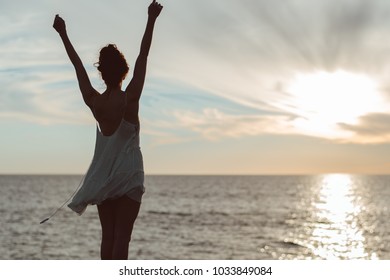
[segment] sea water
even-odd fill
[[[130,259],[350,259],[390,259],[390,176],[371,176],[340,174],[296,176],[146,176],[145,181],[146,190],[139,215],[134,228],[129,253]],[[33,176],[1,175],[0,183],[0,259],[99,259],[101,231],[96,206],[89,206],[83,215],[79,216],[66,207],[44,224],[39,224],[71,195],[81,180],[81,176]]]

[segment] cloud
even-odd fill
[[[142,125],[142,135],[148,136],[152,139],[149,145],[152,147],[154,147],[166,145],[170,145],[180,143],[194,141],[193,137],[180,136],[180,133],[177,133],[177,131],[171,131],[172,127],[172,123],[168,123],[163,121],[159,122],[152,121],[145,119],[141,119]]]
[[[251,115],[235,115],[225,113],[216,108],[204,108],[201,114],[189,111],[176,111],[172,113],[176,118],[177,122],[176,125],[181,128],[190,130],[200,134],[202,138],[214,141],[224,138],[236,138],[248,136],[253,136],[265,134],[282,134],[290,132],[291,134],[293,131],[293,127],[289,124],[291,121],[291,117],[287,116],[283,116]]]
[[[224,5],[214,2],[190,2],[182,1],[178,4],[175,16],[182,24],[159,26],[172,31],[171,40],[159,41],[161,49],[157,59],[155,75],[178,82],[241,105],[245,108],[267,111],[269,114],[254,116],[260,120],[265,120],[259,128],[258,133],[270,133],[275,123],[283,127],[283,131],[342,141],[360,142],[344,127],[333,123],[334,135],[301,130],[297,127],[291,130],[291,125],[307,118],[294,107],[293,96],[288,90],[288,86],[297,74],[321,71],[332,73],[339,71],[366,75],[378,83],[378,95],[387,96],[388,57],[390,41],[386,34],[389,26],[390,2],[381,0],[367,1],[362,0],[354,1],[268,1],[248,0],[246,1],[224,1]],[[212,117],[208,108],[215,108],[205,105],[203,111],[190,113],[184,110],[181,118],[188,120],[189,127],[195,128],[205,137],[212,138],[216,135],[247,135],[245,129],[227,133],[222,123],[217,122],[217,114]],[[371,113],[383,112],[383,107],[371,108]],[[347,109],[351,101],[344,98],[345,104],[337,105]],[[239,114],[245,124],[246,113],[244,108]],[[205,125],[197,125],[196,121],[205,120]],[[172,42],[176,43],[170,48],[163,44]],[[274,116],[285,116],[282,121]],[[218,108],[219,113],[224,112],[224,108]],[[389,105],[389,100],[383,99]],[[177,119],[182,114],[177,113]],[[184,13],[185,8],[190,12]]]
[[[48,69],[42,70],[40,66],[22,70],[8,70],[0,79],[2,86],[2,93],[0,96],[0,119],[7,120],[16,120],[36,123],[44,125],[63,124],[82,124],[91,123],[92,119],[90,115],[83,106],[81,95],[74,80],[74,74],[67,71],[58,70],[54,71],[52,67]]]
[[[287,89],[292,78],[298,73],[308,73],[315,70],[334,71],[341,69],[352,72],[365,73],[378,80],[383,94],[387,94],[386,78],[388,73],[387,58],[390,49],[390,39],[386,36],[390,23],[390,2],[383,0],[344,0],[296,1],[246,0],[242,1],[226,0],[223,4],[213,1],[180,1],[166,0],[165,8],[156,26],[148,69],[148,78],[166,82],[176,94],[179,90],[203,93],[189,99],[185,93],[175,96],[181,103],[166,103],[153,107],[145,107],[143,119],[164,126],[158,119],[171,125],[177,125],[186,132],[177,129],[166,134],[155,125],[150,127],[150,134],[166,138],[165,142],[184,141],[195,134],[181,136],[190,130],[208,139],[218,139],[224,137],[236,137],[266,133],[309,133],[294,128],[294,121],[306,118],[295,111],[289,110],[291,95]],[[4,92],[0,98],[1,118],[17,117],[25,120],[49,124],[68,122],[73,123],[88,123],[92,120],[79,95],[74,73],[58,38],[50,26],[55,11],[65,15],[71,37],[88,70],[95,75],[92,79],[95,84],[102,85],[91,65],[96,59],[98,48],[109,41],[116,42],[130,58],[128,63],[137,53],[146,21],[146,3],[119,1],[120,12],[132,14],[130,20],[115,16],[114,10],[107,7],[112,3],[79,2],[76,10],[73,2],[54,3],[50,1],[38,1],[28,7],[10,2],[7,6],[9,12],[0,21],[3,25],[0,35],[1,82]],[[221,104],[206,104],[206,96],[214,96]],[[96,18],[109,10],[110,25],[103,16],[98,22]],[[346,131],[352,131],[346,124],[337,127]],[[151,101],[143,98],[144,105]],[[189,108],[184,102],[192,103]],[[122,27],[128,23],[130,28]],[[235,103],[234,112],[230,110]],[[152,88],[157,92],[160,88]]]
[[[0,82],[2,86],[0,98],[0,120],[14,120],[44,125],[67,124],[84,124],[93,122],[89,112],[83,108],[82,99],[78,89],[74,71],[64,51],[58,36],[51,27],[52,15],[48,16],[46,7],[47,1],[37,1],[34,5],[11,3],[7,3],[7,13],[0,21],[3,27],[0,33],[0,59],[2,63],[0,67]]]
[[[340,123],[339,125],[342,129],[350,131],[355,134],[354,139],[362,143],[385,143],[390,141],[390,114],[384,113],[372,113],[361,117],[358,124],[350,125],[352,124]]]

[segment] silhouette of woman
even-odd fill
[[[123,55],[112,43],[101,49],[97,67],[107,87],[101,95],[92,86],[81,60],[72,45],[67,35],[65,21],[56,14],[53,26],[60,36],[64,44],[67,53],[75,69],[80,90],[85,103],[91,110],[97,122],[97,133],[94,157],[80,188],[68,206],[74,211],[81,215],[89,204],[97,204],[99,216],[102,228],[101,259],[128,259],[128,248],[134,223],[139,211],[142,196],[144,192],[144,177],[142,156],[139,146],[139,101],[144,84],[148,54],[150,49],[155,22],[163,7],[154,0],[148,8],[148,19],[139,54],[135,64],[132,80],[124,91],[121,90],[122,82],[126,76],[129,68]]]

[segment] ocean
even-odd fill
[[[390,176],[371,176],[340,174],[327,175],[287,176],[145,176],[146,191],[139,216],[136,221],[129,252],[129,259],[266,259],[270,260],[303,259],[390,259]],[[78,216],[65,206],[54,217],[44,224],[38,223],[58,208],[74,191],[81,180],[81,176],[33,176],[1,175],[0,180],[0,259],[6,260],[57,259],[99,259],[100,236],[101,232],[96,206],[89,206],[83,216]]]

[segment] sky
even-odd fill
[[[333,173],[388,174],[390,169],[390,2],[386,0],[283,0],[212,0],[161,0],[164,8],[156,23],[140,110],[141,128],[141,144],[146,174],[308,174]],[[96,124],[79,91],[75,74],[58,35],[52,27],[55,14],[60,14],[66,22],[68,34],[87,70],[94,87],[101,93],[106,89],[93,64],[97,61],[100,48],[114,42],[124,54],[132,70],[146,24],[149,1],[135,0],[91,1],[58,1],[46,0],[26,1],[0,0],[0,130],[0,174],[84,174],[92,158],[96,133]],[[131,74],[123,84],[130,82]]]

